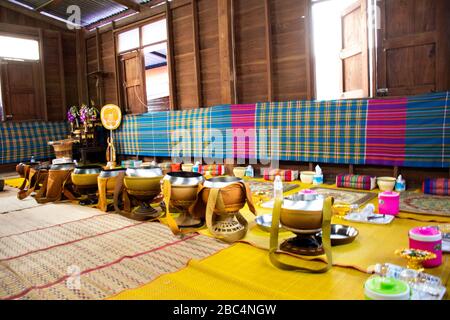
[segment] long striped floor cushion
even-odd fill
[[[347,188],[367,190],[371,190],[375,189],[376,185],[376,179],[377,178],[366,175],[343,174],[340,174],[336,176],[336,187]]]
[[[443,178],[439,178],[435,179],[428,178],[423,182],[422,189],[423,193],[427,194],[440,195],[450,195],[450,179]]]

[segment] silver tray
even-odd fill
[[[355,228],[350,226],[337,224],[331,224],[331,245],[335,246],[347,244],[353,242],[358,235],[359,235],[359,231]],[[255,221],[259,228],[266,232],[270,232],[271,228],[272,220],[272,214],[266,214],[255,217]],[[282,225],[280,223],[280,229],[283,229]]]
[[[269,232],[271,231],[272,219],[272,214],[263,214],[265,215],[260,215],[255,218],[255,222],[257,223],[258,227],[264,231]],[[281,230],[282,228],[281,223],[279,226]]]

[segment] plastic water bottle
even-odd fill
[[[283,199],[283,183],[281,177],[278,175],[277,175],[274,180],[274,199],[275,201],[280,200],[282,201]]]
[[[402,192],[406,190],[406,183],[404,179],[403,180],[402,175],[399,175],[396,181],[395,188],[396,191],[398,192]]]
[[[280,176],[278,175],[277,175],[274,180],[274,188],[273,192],[274,196],[274,207],[272,215],[272,218],[276,211],[279,214],[283,205],[284,198],[283,197],[283,183]],[[272,219],[272,223],[271,224],[273,229],[277,234],[279,228],[276,222],[274,221],[279,219],[279,216],[278,219]],[[273,241],[272,236],[270,240],[271,246],[275,243],[271,242]]]
[[[36,161],[34,155],[31,157],[30,163],[36,163]]]
[[[252,166],[250,164],[246,169],[245,176],[250,177],[254,177],[254,170]]]
[[[192,172],[197,172],[198,174],[199,170],[200,163],[198,160],[194,165],[192,169]]]

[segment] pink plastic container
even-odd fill
[[[436,254],[436,258],[431,260],[425,261],[423,264],[424,267],[429,268],[436,267],[442,264],[442,235],[440,231],[433,227],[417,227],[409,230],[409,245],[411,249],[425,250]]]
[[[400,199],[400,194],[396,192],[388,191],[383,192],[379,193],[378,197],[379,209],[379,214],[395,215],[393,216],[398,215],[399,211]]]

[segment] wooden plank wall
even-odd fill
[[[279,101],[314,98],[313,58],[311,40],[311,12],[309,0],[175,0],[168,4],[171,20],[169,28],[172,32],[173,69],[172,90],[173,109],[186,109],[209,106],[225,103],[252,103],[262,101]],[[395,44],[400,48],[379,53],[378,88],[390,87],[392,95],[416,94],[433,90],[441,91],[450,89],[450,64],[447,56],[450,51],[449,28],[450,20],[446,18],[450,11],[449,1],[443,0],[404,1],[396,0],[387,0],[387,19],[382,18],[382,26],[389,22],[385,27],[389,36],[383,43],[387,45],[399,36],[404,41],[421,41],[412,39],[411,30],[416,31],[419,36],[423,34],[432,36],[434,43],[410,48],[400,44]],[[90,80],[90,95],[95,98],[102,89],[106,102],[120,103],[113,46],[113,33],[110,26],[100,28],[102,62],[108,70],[100,89],[95,89],[95,80]],[[165,6],[159,6],[117,22],[117,28],[121,31],[153,16],[165,14]],[[86,41],[89,65],[93,68],[96,64],[96,32],[88,33]],[[409,23],[402,23],[405,18]]]
[[[41,74],[42,81],[45,85],[45,98],[43,99],[46,105],[47,121],[53,121],[62,120],[66,118],[66,111],[68,107],[79,103],[77,80],[77,75],[75,33],[57,26],[53,23],[32,17],[15,10],[6,7],[0,6],[0,31],[18,35],[23,34],[34,35],[42,41],[42,63]]]
[[[210,106],[226,103],[252,103],[260,101],[269,101],[311,98],[313,88],[311,78],[308,30],[309,20],[308,0],[175,0],[170,3],[171,24],[174,73],[174,109],[187,109]],[[97,31],[90,31],[86,38],[86,47],[88,74],[97,68],[97,52],[100,52],[103,68],[106,72],[100,89],[96,88],[96,81],[94,77],[88,76],[89,92],[90,98],[100,102],[98,95],[103,90],[104,103],[118,103],[120,94],[117,88],[112,27],[98,28],[101,50],[97,50]],[[156,14],[162,13],[160,9],[148,9]],[[133,24],[139,20],[136,14],[133,18]],[[140,14],[146,19],[152,14]],[[121,23],[120,28],[126,28],[126,24]],[[223,91],[223,87],[229,87],[229,90]]]
[[[93,37],[86,40],[86,49],[87,71],[88,75],[87,80],[89,99],[94,101],[95,103],[99,104],[99,98],[97,88],[96,86],[97,78],[92,74],[98,70],[97,64],[98,66],[97,51],[97,37]]]
[[[221,98],[220,73],[219,57],[218,12],[217,1],[203,0],[199,0],[198,5],[199,27],[198,29],[199,35],[201,82],[201,93],[204,106],[211,106],[221,104]]]
[[[104,99],[105,103],[113,102],[117,99],[116,86],[115,70],[114,55],[115,55],[113,41],[113,35],[112,31],[111,31],[101,34],[101,45],[102,65],[105,75],[103,78],[103,89]]]
[[[236,94],[238,103],[248,103],[268,100],[267,76],[267,64],[265,44],[265,25],[266,23],[264,9],[264,1],[258,0],[234,0],[234,22],[236,69]]]
[[[195,76],[196,71],[195,66],[193,25],[194,21],[192,13],[192,3],[172,9],[172,33],[174,41],[173,45],[176,85],[175,89],[176,101],[179,107],[186,109],[200,107],[197,103],[198,92],[196,87]]]
[[[314,95],[314,86],[311,68],[311,40],[310,35],[312,34],[310,30],[311,18],[308,1],[286,0],[288,1],[271,1],[271,9],[273,53],[274,60],[273,64],[274,76],[273,82],[274,90],[274,101],[280,101],[300,99],[312,99]]]

